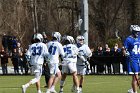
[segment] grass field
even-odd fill
[[[90,75],[85,77],[85,82],[83,88],[83,93],[127,93],[127,91],[130,87],[131,80],[131,76],[126,76],[120,75],[116,76],[108,75]],[[0,93],[22,93],[21,90],[21,85],[26,83],[27,82],[34,77],[32,76],[0,76]],[[72,77],[70,76],[68,76],[66,80],[66,81],[64,89],[64,93],[71,93],[70,88],[71,90],[72,82]],[[35,85],[30,86],[27,90],[27,93],[36,93],[36,89]],[[44,76],[42,76],[41,81],[41,90],[45,93],[46,89],[42,87],[45,85]],[[59,90],[59,84],[57,84],[56,89],[58,92]],[[138,93],[140,92],[138,89]]]

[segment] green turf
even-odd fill
[[[130,76],[124,76],[120,75],[116,76],[106,75],[89,75],[91,76],[86,76],[85,78],[85,82],[83,88],[83,93],[127,93],[127,90],[130,88],[131,78]],[[32,76],[0,76],[0,93],[21,93],[21,85],[26,83],[27,82],[34,77]],[[71,93],[70,91],[72,84],[72,77],[70,76],[68,76],[66,80],[66,82],[64,88],[64,93]],[[27,90],[27,93],[37,93],[36,90],[35,85],[30,86]],[[42,76],[41,81],[41,90],[45,93],[46,89],[42,87],[45,85],[44,76]],[[56,89],[58,92],[59,90],[59,84],[57,84]],[[138,93],[140,92],[139,90]]]

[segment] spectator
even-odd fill
[[[17,48],[17,40],[15,36],[13,36],[12,41],[12,49]]]
[[[112,70],[111,72],[111,60],[112,62],[111,58],[112,60],[111,55],[112,57],[110,49],[106,43],[106,46],[104,50],[104,57],[106,57],[105,64],[106,62],[107,70],[108,74],[111,74]]]
[[[8,38],[4,32],[2,39],[2,45],[5,51],[7,50],[8,46],[8,41],[7,43],[8,39]]]
[[[103,73],[104,69],[105,71],[104,65],[105,64],[101,62],[104,61],[100,58],[103,57],[103,52],[104,54],[102,46],[99,46],[97,52],[96,50],[96,54],[94,54],[98,57],[97,64],[97,73]]]
[[[19,59],[18,60],[21,72],[20,74],[23,74],[23,64],[24,66],[23,61],[23,48],[21,47],[21,43],[18,42],[17,45],[17,51]]]
[[[120,61],[123,67],[123,74],[126,74],[127,72],[127,64],[126,61],[127,63],[126,59],[127,59],[124,53],[125,51],[124,45],[121,49],[121,60]]]
[[[27,60],[26,55],[27,49],[25,49],[23,53],[23,66],[25,71],[25,75],[29,74],[28,73],[29,67],[29,62]]]
[[[115,74],[119,74],[120,72],[120,62],[119,58],[121,54],[121,49],[119,48],[117,42],[112,50],[112,54],[114,58],[112,65],[113,67],[113,73]]]
[[[7,66],[8,60],[8,52],[7,54],[6,50],[2,49],[0,55],[1,59],[1,63],[2,71],[3,75],[8,74]]]
[[[19,74],[19,69],[18,65],[19,67],[18,59],[19,61],[19,56],[17,50],[15,49],[14,48],[11,59],[12,61],[12,63],[14,67],[14,72],[15,74]]]
[[[44,86],[45,88],[48,87],[48,83],[50,78],[50,71],[47,61],[46,63],[46,59],[43,65],[44,71],[45,72],[43,72],[45,76],[45,81],[46,85]]]
[[[8,41],[7,39],[8,45],[8,53],[11,54],[11,53],[13,49],[12,50],[13,44],[13,40],[12,36],[8,36]]]
[[[90,66],[91,74],[92,74],[96,73],[95,69],[96,71],[96,65],[98,64],[96,64],[94,59],[95,53],[95,51],[93,47],[91,50],[92,51],[92,55],[89,59]]]
[[[46,85],[43,87],[47,87],[48,82],[50,77],[50,70],[47,62],[45,61],[47,60],[44,60],[44,64],[43,65],[45,78]],[[47,45],[48,40],[47,37],[46,33],[44,32],[42,33],[43,37],[43,43]]]

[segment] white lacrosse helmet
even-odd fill
[[[73,37],[72,36],[68,36],[68,38],[69,38],[71,43],[74,44],[75,44],[75,41]]]
[[[140,32],[140,27],[137,25],[131,25],[130,28],[131,33],[133,31]]]
[[[41,43],[43,40],[43,36],[39,33],[37,33],[35,37],[35,39],[38,39]]]
[[[58,32],[53,32],[52,35],[52,37],[55,37],[60,43],[61,38],[61,34]]]
[[[75,42],[74,38],[71,36],[65,36],[65,40],[67,40],[71,43],[69,44],[74,44]]]
[[[79,35],[78,37],[77,35],[76,42],[80,44],[84,44],[84,37],[81,35]]]

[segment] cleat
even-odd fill
[[[46,93],[51,93],[48,89]]]
[[[51,93],[57,93],[56,90],[52,89],[54,90],[50,90]]]
[[[40,90],[36,93],[42,93]]]
[[[80,93],[82,93],[82,88],[80,86],[79,89]]]
[[[63,91],[59,91],[59,93],[63,93]]]
[[[27,87],[24,85],[22,85],[22,93],[26,93],[26,91]]]
[[[133,89],[132,88],[128,90],[128,93],[133,93]]]
[[[63,93],[63,88],[61,88],[59,92],[59,93]]]
[[[78,90],[74,93],[81,93],[83,93]]]

